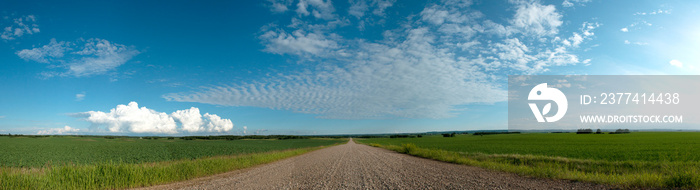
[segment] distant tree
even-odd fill
[[[578,129],[577,132],[577,134],[592,134],[593,132],[593,130],[591,129]]]
[[[597,129],[596,134],[602,134],[602,130],[601,129]]]

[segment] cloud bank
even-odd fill
[[[82,117],[94,126],[92,127],[103,128],[110,132],[121,133],[127,132],[136,133],[151,133],[174,134],[181,132],[188,132],[192,133],[203,132],[227,132],[233,129],[233,122],[229,119],[221,119],[218,115],[206,113],[201,115],[199,109],[194,107],[186,110],[179,110],[169,114],[138,106],[138,102],[131,102],[127,105],[118,105],[109,112],[95,111],[91,111],[75,114],[79,117]]]

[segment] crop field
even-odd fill
[[[445,161],[488,168],[539,177],[576,180],[615,185],[624,188],[646,187],[657,188],[686,187],[695,188],[700,187],[700,133],[692,132],[640,132],[627,134],[585,134],[563,133],[544,134],[536,133],[528,134],[470,135],[459,135],[455,137],[427,136],[420,138],[383,138],[357,139],[358,142],[413,155]]]
[[[52,165],[77,165],[94,164],[109,161],[128,163],[138,163],[200,158],[205,157],[228,155],[235,155],[266,152],[280,150],[328,145],[340,142],[336,140],[308,139],[268,140],[237,140],[233,141],[221,140],[191,140],[169,139],[163,138],[152,140],[133,138],[123,138],[109,139],[97,137],[76,137],[66,136],[33,138],[21,137],[11,138],[3,135],[0,139],[0,153],[0,167],[42,167]]]
[[[123,138],[79,137],[64,136],[32,138],[26,137],[12,137],[2,136],[0,142],[0,187],[12,189],[105,189],[139,187],[184,180],[220,173],[266,163],[347,141],[346,139],[295,139],[279,140],[275,139],[217,140],[189,140],[160,138],[156,139]]]

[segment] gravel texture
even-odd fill
[[[410,156],[383,149],[357,144],[350,140],[347,144],[330,147],[268,164],[208,177],[170,184],[149,187],[143,189],[606,189],[610,187],[588,183],[559,180],[530,178],[503,172],[492,171],[476,167],[448,163]]]

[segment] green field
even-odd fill
[[[295,139],[279,140],[275,139],[217,140],[189,140],[161,138],[153,140],[134,138],[120,138],[110,139],[98,137],[77,137],[65,136],[30,138],[26,137],[5,137],[0,137],[0,188],[5,189],[106,189],[139,187],[184,180],[220,173],[266,163],[301,154],[324,147],[346,142],[348,139]]]
[[[700,133],[692,132],[641,132],[628,134],[578,134],[570,133],[548,134],[535,133],[527,134],[508,134],[476,136],[472,135],[459,135],[455,137],[427,136],[420,138],[393,138],[357,139],[358,142],[368,144],[418,156],[457,163],[477,166],[539,177],[579,180],[613,185],[625,188],[647,187],[658,188],[683,187],[700,188]]]
[[[226,155],[235,155],[266,152],[280,150],[328,145],[340,142],[339,140],[316,139],[262,140],[236,140],[232,141],[222,140],[183,140],[177,139],[169,140],[165,138],[150,140],[135,138],[123,138],[109,139],[97,137],[76,137],[66,136],[31,138],[25,137],[19,137],[11,138],[3,135],[0,139],[0,167],[43,167],[49,165],[80,165],[101,163],[109,161],[128,163],[138,163],[188,159]]]

